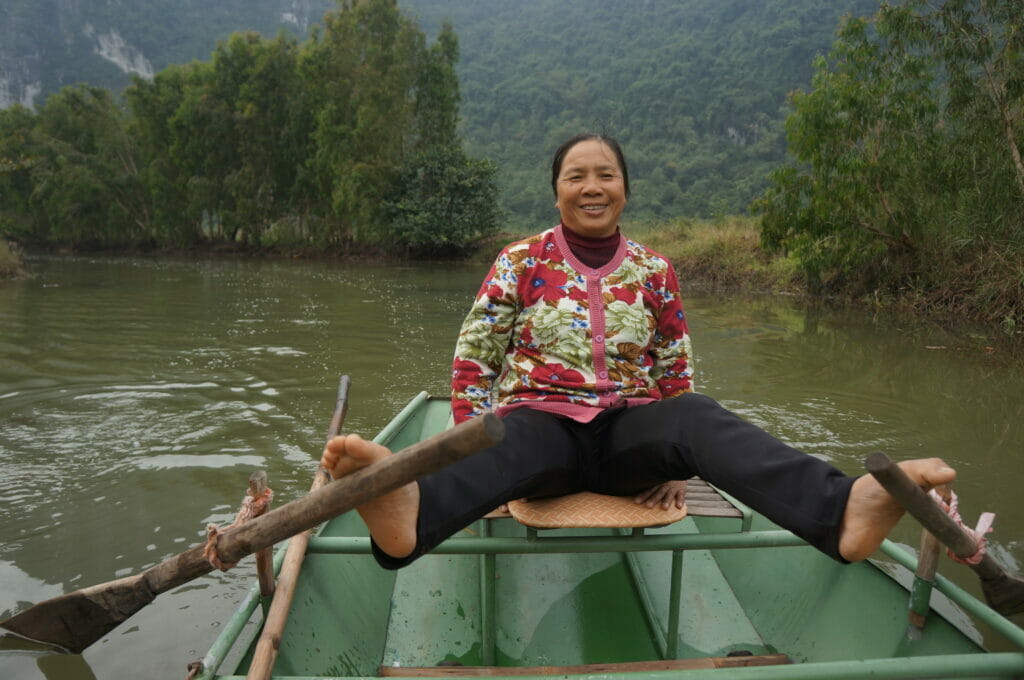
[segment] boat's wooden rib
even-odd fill
[[[687,481],[686,505],[688,514],[692,516],[713,517],[732,517],[741,518],[743,513],[719,493],[716,489],[700,478],[694,477]]]
[[[421,667],[381,667],[380,672],[381,677],[466,677],[564,675],[591,675],[611,673],[672,671],[778,665],[792,664],[788,656],[783,654],[692,658],[688,659],[558,666],[511,667],[507,666],[443,666]]]

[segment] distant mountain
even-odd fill
[[[458,68],[463,99],[462,128],[468,153],[497,160],[510,222],[525,230],[554,220],[553,199],[545,174],[551,153],[561,140],[580,130],[608,131],[623,141],[633,176],[634,199],[625,216],[662,218],[742,212],[764,186],[764,176],[785,157],[783,125],[786,93],[809,86],[814,56],[827,53],[843,14],[869,15],[877,11],[879,0],[613,0],[568,2],[564,0],[476,0],[458,3],[444,0],[404,0],[401,4],[417,16],[429,36],[443,20],[450,20],[459,36],[463,54]]]
[[[218,41],[235,31],[254,30],[271,37],[280,29],[304,36],[311,25],[320,21],[325,11],[336,4],[330,0],[218,0],[214,2],[195,0],[0,0],[0,109],[19,103],[28,106],[40,105],[46,96],[66,85],[86,83],[121,91],[129,82],[132,74],[148,77],[170,64],[208,58]]]
[[[514,228],[533,229],[554,220],[553,200],[546,177],[549,155],[560,140],[580,130],[605,130],[623,140],[631,166],[634,194],[626,217],[670,218],[682,214],[705,216],[743,211],[764,186],[764,176],[785,157],[783,123],[787,92],[809,86],[812,58],[827,52],[842,15],[874,13],[879,0],[399,0],[399,5],[417,18],[431,39],[444,21],[450,21],[460,39],[461,131],[469,154],[497,161],[508,223]],[[84,82],[120,90],[134,73],[146,77],[168,64],[208,58],[217,41],[233,31],[254,30],[270,36],[283,29],[302,36],[335,4],[329,0],[61,0],[0,0],[0,108],[18,102],[37,105],[63,85]]]

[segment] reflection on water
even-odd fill
[[[444,395],[455,334],[486,267],[442,264],[391,268],[314,262],[172,261],[67,258],[32,260],[33,279],[0,286],[0,615],[44,598],[145,568],[198,542],[207,522],[230,522],[253,467],[266,468],[279,504],[305,494],[322,442],[340,373],[353,377],[347,430],[372,434],[421,389]],[[956,333],[873,321],[855,313],[807,310],[789,299],[688,296],[688,316],[693,331],[698,388],[786,440],[853,473],[867,452],[881,448],[897,458],[939,454],[961,468],[961,506],[972,517],[983,509],[998,512],[993,549],[1014,566],[1022,560],[1020,504],[1013,482],[1024,472],[1024,370],[963,351]],[[99,677],[182,676],[187,662],[200,657],[251,581],[251,560],[233,572],[211,575],[160,598],[87,652],[83,658]],[[38,652],[0,652],[0,676],[5,678],[88,677],[77,670],[44,670],[42,666],[82,662],[44,661]],[[970,572],[949,566],[949,575],[976,592]],[[918,530],[907,523],[896,539],[916,544]]]

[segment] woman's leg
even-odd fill
[[[602,440],[605,444],[600,466],[587,477],[595,489],[627,495],[670,479],[684,479],[695,474],[721,488],[778,524],[800,536],[830,556],[839,559],[839,535],[848,496],[854,480],[826,462],[787,446],[761,429],[743,420],[706,396],[689,393],[675,398],[627,409],[617,414]]]
[[[416,545],[412,552],[402,557],[392,557],[374,543],[374,555],[382,566],[393,569],[402,567],[422,555],[453,534],[507,501],[529,496],[559,495],[580,490],[582,486],[579,473],[580,447],[579,429],[571,421],[538,411],[523,408],[504,416],[505,436],[500,444],[468,457],[419,480],[419,503],[416,524]]]

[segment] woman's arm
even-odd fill
[[[657,320],[657,327],[650,351],[655,363],[650,373],[657,383],[662,394],[662,398],[669,398],[685,392],[692,391],[692,367],[690,341],[685,314],[683,310],[677,277],[673,267],[669,263],[662,292],[663,304]]]
[[[461,328],[457,342],[452,374],[452,411],[456,424],[492,409],[491,394],[494,381],[500,373],[517,315],[516,280],[508,256],[503,252],[490,270]]]

